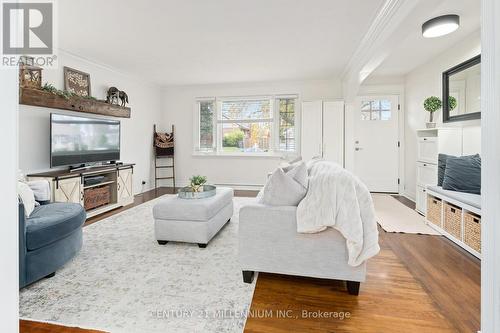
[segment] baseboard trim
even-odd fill
[[[416,203],[416,198],[414,198],[410,196],[406,193],[404,193],[400,195],[402,196],[415,203]]]

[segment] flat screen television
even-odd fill
[[[64,166],[79,165],[87,163],[100,162],[115,161],[120,159],[120,121],[97,118],[92,118],[51,113],[50,136],[50,161],[51,167]]]

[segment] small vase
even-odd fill
[[[430,129],[435,128],[436,128],[436,123],[434,122],[427,122],[426,124],[426,128]]]

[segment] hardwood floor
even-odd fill
[[[259,274],[251,307],[251,313],[245,327],[245,332],[371,332],[476,332],[480,326],[480,261],[443,237],[394,233],[387,233],[380,229],[381,254],[368,262],[367,283],[362,283],[359,297],[346,294],[344,282],[266,274]],[[42,332],[57,332],[66,333],[95,331],[64,327],[26,321],[20,321],[21,333]],[[136,197],[133,204],[87,220],[87,225],[167,193],[174,193],[172,188],[162,188],[144,193]],[[318,318],[318,313],[334,315],[349,314],[349,318]],[[255,196],[256,191],[235,191],[236,196]],[[400,201],[410,207],[415,204],[404,197],[395,196]],[[270,312],[273,316],[262,319],[262,314]],[[303,315],[303,311],[308,311],[308,317]],[[279,319],[276,314],[282,315]]]
[[[92,330],[84,329],[76,327],[71,327],[52,324],[45,323],[26,320],[20,320],[20,332],[53,333],[103,333],[103,331]]]

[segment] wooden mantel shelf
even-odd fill
[[[58,109],[80,112],[117,117],[130,118],[131,110],[129,107],[123,107],[118,105],[110,104],[100,101],[89,99],[74,97],[67,99],[49,92],[37,89],[20,88],[19,100],[19,104]]]

